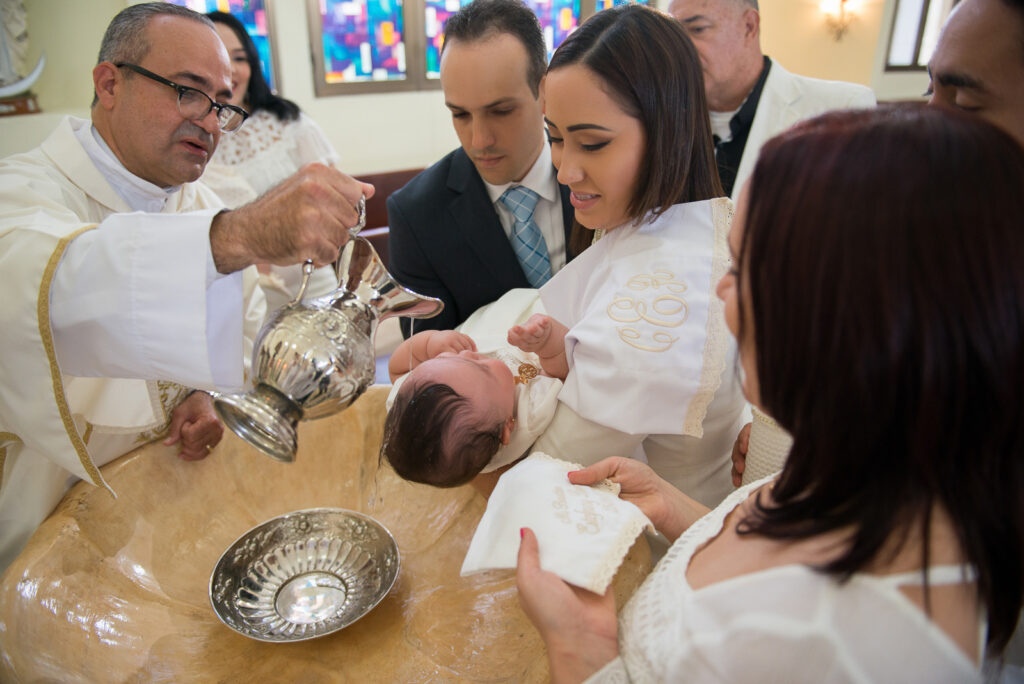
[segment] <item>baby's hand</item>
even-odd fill
[[[442,331],[437,331],[428,339],[426,349],[427,357],[431,359],[436,357],[440,354],[446,352],[452,352],[457,353],[464,350],[476,351],[476,345],[472,338],[460,332],[452,330],[444,330]]]
[[[525,352],[538,352],[549,339],[552,331],[551,317],[543,314],[534,314],[522,325],[514,326],[509,329],[507,339],[510,344]]]

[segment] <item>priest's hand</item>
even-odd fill
[[[204,459],[219,442],[223,435],[224,428],[213,407],[210,395],[205,392],[196,390],[192,392],[184,401],[175,408],[172,414],[168,435],[163,444],[167,446],[180,445],[178,456],[183,460],[192,461]]]
[[[373,185],[358,181],[332,167],[317,163],[308,164],[254,201],[235,210],[222,212],[213,219],[210,230],[210,243],[215,265],[220,273],[230,273],[254,264],[267,263],[286,267],[312,259],[317,267],[334,263],[342,246],[348,241],[350,228],[358,225],[359,215],[357,207],[361,196],[372,197],[374,189]]]

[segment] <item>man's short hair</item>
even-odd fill
[[[547,51],[539,21],[535,13],[519,0],[475,0],[449,17],[444,26],[444,41],[442,45],[442,55],[450,40],[469,42],[482,40],[504,33],[510,34],[519,40],[527,52],[527,82],[535,97],[539,94],[539,84],[544,75],[547,62]]]
[[[178,16],[194,20],[208,26],[212,30],[216,30],[212,21],[204,15],[184,7],[163,2],[151,2],[127,7],[113,18],[107,28],[101,43],[97,64],[107,61],[114,63],[140,63],[148,54],[150,46],[145,29],[153,17],[163,15]],[[95,94],[91,107],[97,104],[98,98]]]
[[[163,2],[151,2],[127,7],[116,15],[108,26],[101,43],[97,64],[106,61],[117,63],[125,62],[132,63],[140,63],[146,56],[150,48],[146,35],[145,28],[153,17],[161,15],[181,16],[204,24],[215,30],[213,23],[204,15],[184,7]]]

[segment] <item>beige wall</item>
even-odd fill
[[[829,30],[817,0],[763,0],[760,4],[762,41],[762,50],[794,73],[820,78],[847,81],[870,85],[883,8],[883,0],[850,0],[861,4],[847,32],[838,42]]]
[[[316,98],[314,94],[305,7],[301,0],[274,0],[272,21],[275,27],[282,94],[295,101],[322,126],[341,156],[343,168],[356,174],[428,165],[458,144],[440,91]],[[92,94],[91,74],[102,34],[111,17],[128,3],[124,0],[26,0],[31,40],[30,60],[33,65],[41,50],[46,52],[47,65],[35,88],[45,115],[0,117],[0,156],[29,149],[39,143],[65,112],[87,117]],[[796,73],[825,78],[847,80],[871,85],[884,97],[915,96],[924,90],[920,76],[883,87],[878,77],[879,33],[894,0],[864,0],[848,33],[837,43],[830,34],[816,0],[761,0],[762,42],[765,52]],[[667,7],[667,0],[659,0],[659,6]]]
[[[356,174],[428,165],[458,145],[440,91],[318,98],[314,96],[305,9],[302,0],[275,0],[273,13],[282,95],[294,100],[323,127],[339,152],[344,170]],[[0,118],[0,157],[26,150],[38,144],[65,113],[86,117],[92,97],[91,73],[105,27],[116,13],[130,3],[125,0],[26,0],[31,48],[29,59],[33,65],[40,52],[46,52],[47,66],[33,89],[45,114]]]

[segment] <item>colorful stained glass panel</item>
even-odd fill
[[[525,0],[527,6],[531,7],[538,16],[547,46],[548,58],[567,36],[578,26],[580,13],[580,0]],[[426,67],[427,77],[434,79],[439,78],[439,65],[441,45],[443,41],[443,26],[448,17],[472,0],[424,0],[425,10],[426,56]]]
[[[406,76],[403,6],[402,0],[320,0],[320,11],[322,19],[322,44],[326,83],[350,83],[404,80]]]
[[[215,11],[230,13],[240,20],[255,43],[260,59],[263,76],[272,89],[276,91],[277,87],[271,56],[271,42],[269,32],[268,21],[264,0],[164,0],[180,6],[185,6],[197,12],[204,13]]]

